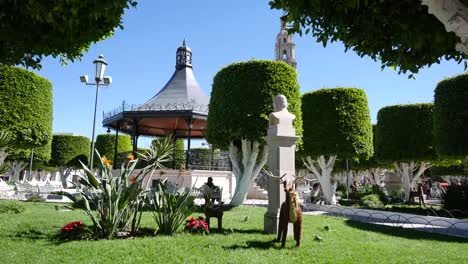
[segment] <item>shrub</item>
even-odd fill
[[[46,200],[47,199],[43,197],[38,194],[33,194],[29,196],[26,201],[29,202],[45,202]]]
[[[332,89],[322,89],[304,94],[302,98],[303,125],[304,129],[303,142],[304,140],[304,151],[307,156],[316,157],[322,155],[336,155],[340,158],[349,158],[358,157],[367,158],[373,155],[372,132],[372,127],[366,94],[363,90],[355,88],[334,88]]]
[[[442,196],[444,209],[449,210],[455,210],[453,209],[460,210],[466,212],[468,212],[468,181],[465,180],[464,182],[459,185],[454,183],[448,186],[447,190]]]
[[[32,72],[20,68],[4,66],[0,66],[0,106],[0,130],[7,131],[14,137],[14,146],[17,148],[28,149],[43,146],[51,142],[52,136],[52,85],[48,80]]]
[[[56,238],[60,240],[79,240],[90,239],[92,236],[92,232],[90,228],[86,226],[83,222],[79,221],[74,221],[62,226],[58,234],[57,234]]]
[[[13,213],[17,214],[22,213],[26,211],[26,208],[22,205],[16,202],[3,202],[1,203],[0,204],[0,214],[7,213]]]
[[[185,230],[187,232],[194,234],[209,234],[209,229],[208,225],[203,217],[199,216],[196,220],[192,217],[186,221]]]
[[[207,129],[207,141],[219,148],[226,150],[231,142],[238,142],[242,139],[262,142],[269,124],[269,114],[274,111],[273,104],[274,97],[282,93],[288,100],[288,111],[296,115],[294,126],[298,135],[302,135],[302,123],[300,89],[297,80],[297,73],[291,66],[283,62],[260,60],[253,60],[245,62],[234,63],[220,70],[214,77],[209,109]]]
[[[369,194],[361,198],[361,204],[366,207],[373,208],[381,208],[384,206],[377,195],[373,194]]]

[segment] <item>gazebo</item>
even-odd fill
[[[103,126],[112,129],[116,131],[116,140],[117,142],[119,132],[131,135],[133,144],[133,152],[137,151],[138,138],[140,135],[153,136],[166,136],[171,134],[177,139],[181,138],[187,139],[188,145],[188,150],[186,156],[186,161],[187,167],[190,163],[190,146],[192,138],[204,138],[207,125],[208,107],[209,97],[205,95],[196,81],[192,68],[192,51],[186,44],[184,39],[182,46],[177,49],[175,71],[170,79],[164,87],[154,96],[142,105],[128,105],[124,102],[121,107],[110,112],[104,114],[103,121]]]

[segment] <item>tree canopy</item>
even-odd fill
[[[387,67],[398,68],[399,73],[411,72],[410,77],[424,66],[429,66],[435,63],[440,63],[441,59],[452,60],[461,63],[468,56],[455,50],[456,43],[461,41],[454,33],[446,31],[442,23],[434,16],[428,13],[428,7],[421,5],[421,1],[409,0],[339,0],[335,1],[325,0],[273,0],[269,2],[272,8],[284,10],[286,14],[283,19],[293,23],[290,32],[310,34],[325,46],[329,42],[342,41],[346,51],[350,49],[355,51],[360,57],[367,56],[376,61],[381,60],[382,68]]]
[[[67,135],[53,135],[52,146],[51,164],[57,166],[76,168],[81,168],[79,161],[87,165],[89,157],[91,144],[89,138],[83,136]]]
[[[95,146],[96,150],[100,153],[101,157],[105,156],[109,160],[113,160],[114,158],[115,143],[116,135],[99,134],[96,139]],[[126,152],[132,150],[132,146],[130,136],[126,135],[118,135],[117,152]],[[100,160],[96,160],[92,163],[96,162],[100,163]]]
[[[122,18],[124,10],[136,5],[135,0],[121,0],[105,1],[87,0],[73,1],[65,0],[31,1],[3,0],[0,4],[0,64],[7,65],[21,65],[26,67],[41,68],[41,59],[45,56],[60,57],[64,60],[73,60],[81,57],[83,52],[89,48],[91,43],[97,42],[112,35],[117,27],[122,28]]]
[[[307,156],[316,157],[322,155],[336,155],[341,158],[352,158],[356,157],[366,159],[372,156],[373,152],[372,134],[372,127],[367,98],[363,90],[355,88],[332,88],[330,89],[322,89],[307,93],[303,95],[302,100],[303,125],[304,131],[303,137],[304,145],[304,151]]]
[[[14,138],[13,148],[28,149],[43,146],[50,143],[52,139],[52,85],[48,80],[32,72],[20,68],[5,66],[0,66],[0,130],[8,131],[10,135]]]
[[[227,149],[231,141],[238,142],[242,139],[262,142],[268,128],[269,114],[274,111],[273,102],[275,96],[282,94],[288,99],[288,111],[296,115],[294,126],[298,135],[302,134],[302,125],[300,93],[296,71],[289,65],[283,62],[260,60],[252,60],[247,62],[234,63],[220,70],[214,78],[209,108],[207,131],[207,141],[219,148]]]
[[[439,82],[435,90],[434,107],[434,130],[436,150],[440,156],[448,158],[463,158],[468,155],[468,103],[468,75],[467,73],[443,80]]]
[[[427,161],[435,160],[435,151],[433,145],[433,103],[424,103],[422,104],[396,105],[385,107],[379,110],[377,118],[376,137],[376,156],[378,160],[392,162]]]

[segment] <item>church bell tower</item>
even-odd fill
[[[276,38],[275,52],[277,61],[283,61],[287,63],[296,69],[297,63],[295,53],[295,46],[292,35],[288,34],[286,21],[281,20],[281,28]]]

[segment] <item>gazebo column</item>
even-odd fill
[[[117,169],[115,165],[117,160],[118,141],[118,137],[119,133],[120,124],[117,125],[115,141],[114,152],[113,165],[113,169]]]
[[[172,168],[175,169],[176,169],[176,156],[177,158],[176,151],[176,143],[177,139],[176,135],[176,131],[174,129],[173,136],[173,157]]]
[[[134,156],[138,155],[137,154],[138,137],[138,132],[137,134],[138,129],[138,125],[137,120],[134,120],[133,131],[132,135],[133,139],[132,138],[133,147],[133,151],[132,151]]]
[[[186,156],[186,169],[189,170],[190,168],[190,158],[191,140],[191,133],[193,124],[193,120],[191,116],[188,120],[188,141],[187,145],[188,145]]]

